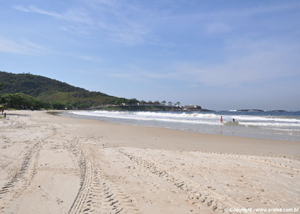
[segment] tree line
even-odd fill
[[[3,89],[4,84],[0,82],[0,92],[5,93],[6,94],[0,94],[0,107],[12,108],[17,109],[60,109],[58,110],[67,109],[86,109],[92,107],[96,107],[106,105],[114,105],[119,106],[124,105],[151,105],[174,106],[170,100],[167,104],[166,100],[161,102],[157,101],[152,102],[151,100],[147,102],[143,100],[140,101],[135,98],[130,99],[114,97],[98,92],[81,91],[80,87],[78,92],[59,92],[47,91],[43,93],[43,96],[35,97],[30,95],[26,93],[11,93],[13,92],[7,93]],[[178,107],[180,106],[180,102],[176,102],[174,105]],[[34,75],[29,75],[29,77],[34,77]],[[23,86],[26,83],[22,83]],[[5,89],[7,86],[5,83]],[[24,77],[28,77],[27,75]],[[50,79],[44,78],[48,80]]]
[[[176,103],[170,102],[172,101],[166,102],[165,100],[161,102],[157,101],[152,102],[150,99],[148,102],[147,102],[143,100],[142,99],[139,103],[143,105],[156,105],[171,106],[180,106],[181,104],[178,100]]]
[[[14,94],[6,94],[0,95],[0,104],[2,108],[19,109],[29,109],[33,110],[50,109],[64,110],[65,109],[86,109],[90,107],[91,107],[92,103],[88,102],[83,102],[79,101],[75,102],[71,101],[44,101],[26,94],[20,93],[16,93]]]
[[[47,109],[55,109],[59,110],[70,109],[85,109],[90,108],[92,104],[87,102],[83,102],[77,101],[78,102],[68,101],[63,102],[59,101],[44,101],[26,94],[20,93],[16,93],[14,94],[4,94],[0,95],[0,105],[5,108],[20,109],[30,109],[34,110]],[[140,101],[134,98],[130,99],[120,98],[115,98],[114,105],[118,106],[126,104],[127,105],[166,105],[167,103],[164,101],[161,102],[157,101],[154,102],[150,101],[146,102],[142,100]],[[176,102],[174,106],[180,106],[180,102]],[[172,106],[172,102],[168,102],[168,107],[169,106]],[[1,83],[0,85],[0,92],[1,90]]]
[[[63,109],[65,108],[65,104],[60,102],[46,102],[33,97],[32,96],[21,93],[17,93],[13,94],[6,94],[0,95],[0,103],[2,106],[2,108],[21,109],[33,109],[37,110],[42,109]]]

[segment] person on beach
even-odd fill
[[[6,111],[4,114],[4,118],[6,118]]]
[[[223,122],[222,116],[221,115],[220,122]]]
[[[235,119],[233,117],[233,122],[235,122]]]

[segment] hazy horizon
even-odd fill
[[[59,1],[13,0],[8,2],[3,2],[0,9],[0,22],[2,30],[0,36],[0,70],[13,73],[29,73],[44,76],[93,91],[99,91],[110,95],[148,101],[170,101],[174,103],[178,101],[185,105],[196,104],[208,109],[219,110],[252,109],[275,110],[300,110],[300,1],[219,1],[176,0],[152,1],[129,1],[97,0]]]

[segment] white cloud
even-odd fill
[[[85,55],[70,55],[79,59],[86,60],[86,61],[101,62],[101,64],[104,60],[102,58],[93,56]]]
[[[89,10],[79,9],[69,9],[65,12],[59,13],[54,11],[44,10],[32,5],[25,7],[20,5],[12,7],[15,9],[24,12],[35,13],[48,16],[68,22],[68,26],[65,25],[59,28],[65,31],[71,32],[83,35],[89,35],[91,30],[97,30],[102,36],[106,36],[106,39],[114,42],[129,45],[136,45],[144,43],[149,37],[150,29],[133,15],[140,16],[142,12],[126,4],[122,5],[113,1],[99,0],[89,0],[88,2],[90,6]]]
[[[300,76],[299,70],[300,64],[299,60],[300,56],[299,50],[300,46],[299,44],[281,44],[277,41],[254,42],[254,41],[243,44],[238,41],[231,45],[235,47],[226,53],[227,55],[227,59],[225,63],[209,66],[205,68],[194,63],[179,64],[175,66],[175,72],[171,77],[189,82],[201,83],[210,86],[219,86],[217,87],[228,86],[232,87],[240,86],[246,83],[260,83],[264,81],[277,80],[287,77]]]
[[[17,44],[16,42],[9,40],[0,38],[0,50],[1,52],[12,53],[19,53],[17,54],[23,53],[26,48],[25,46],[21,44]]]
[[[171,80],[178,80],[187,83],[188,87],[195,88],[199,86],[220,87],[240,88],[245,84],[261,84],[276,81],[283,81],[284,78],[288,78],[295,77],[300,78],[300,74],[299,70],[300,64],[299,57],[300,59],[300,44],[281,44],[277,41],[260,41],[242,40],[237,42],[232,41],[227,43],[228,47],[227,49],[225,62],[204,67],[201,63],[193,62],[179,62],[170,66],[167,70],[161,70],[157,72],[144,70],[137,67],[124,71],[124,73],[115,73],[114,77],[133,79],[137,79],[146,81],[158,79]]]
[[[11,40],[2,38],[0,36],[0,52],[9,53],[19,54],[24,55],[35,55],[48,54],[50,53],[63,56],[68,56],[87,61],[98,62],[102,63],[104,61],[103,58],[95,56],[84,55],[78,54],[73,54],[61,53],[54,51],[42,46],[23,38],[18,41]]]
[[[124,44],[129,45],[136,45],[144,43],[146,38],[148,35],[148,33],[146,29],[145,30],[143,26],[139,26],[133,27],[128,25],[122,27],[122,26],[111,28],[110,33],[110,39],[115,42]]]
[[[109,36],[108,39],[114,42],[129,45],[138,45],[144,43],[151,38],[150,35],[150,29],[137,17],[141,16],[141,11],[132,8],[132,7],[125,5],[110,4],[106,4],[107,7],[104,9],[102,8],[101,16],[98,17],[98,27],[104,29]]]
[[[0,37],[0,52],[13,53],[27,55],[34,55],[39,54],[52,52],[52,51],[42,46],[32,42],[24,38],[19,41],[15,41],[7,39],[6,39]]]
[[[26,7],[19,5],[15,6],[13,6],[14,9],[19,10],[23,12],[27,12],[36,13],[53,17],[59,19],[65,20],[65,21],[77,23],[81,24],[92,25],[93,23],[93,21],[88,14],[88,13],[83,10],[77,9],[70,9],[63,13],[58,13],[53,11],[49,11],[41,9],[33,5],[28,6],[30,7]]]
[[[31,10],[24,7],[20,5],[17,5],[13,6],[14,9],[25,12],[31,12]]]

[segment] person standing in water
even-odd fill
[[[222,116],[221,115],[220,122],[223,122]]]

